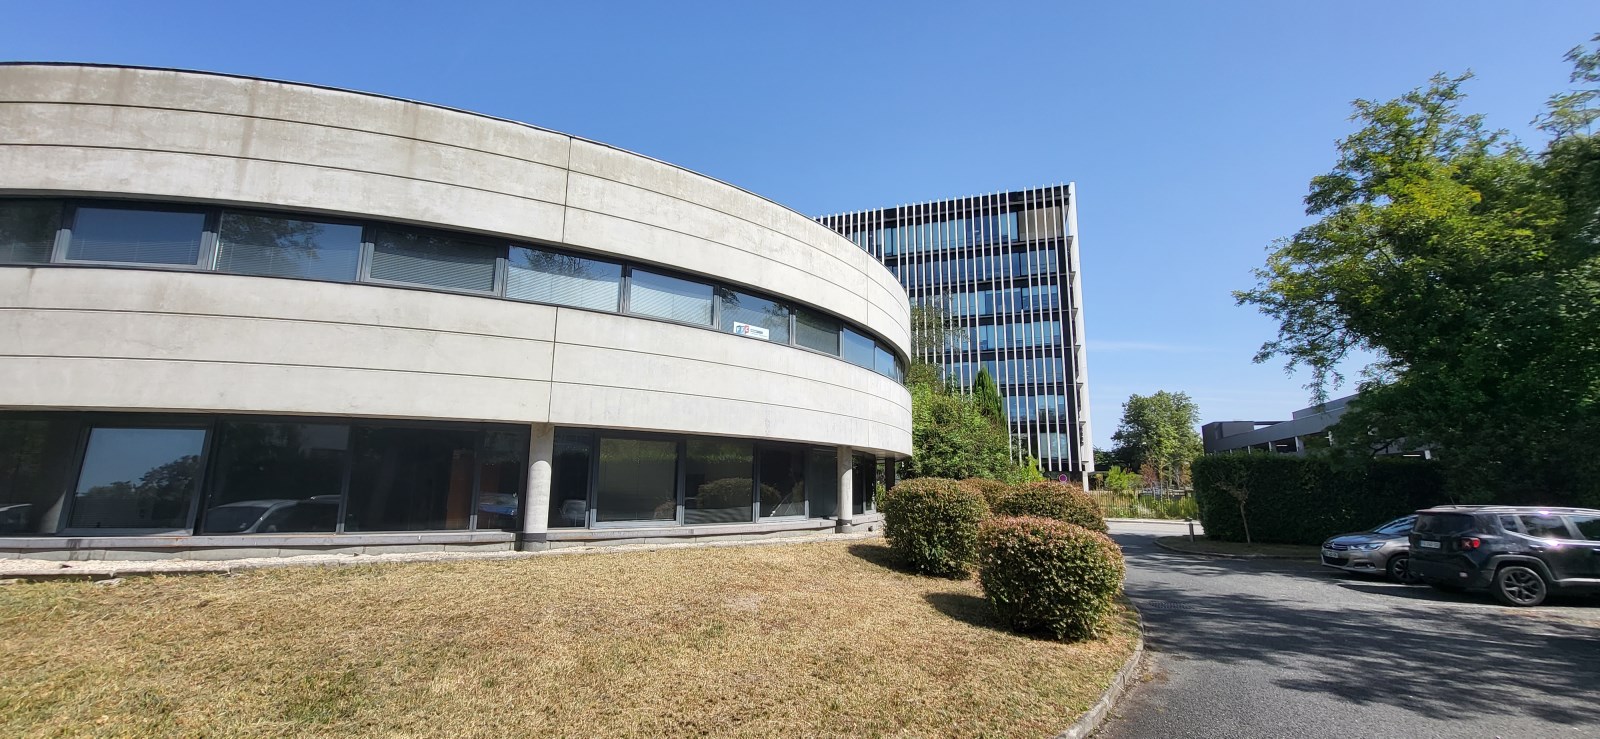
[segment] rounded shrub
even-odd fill
[[[1014,491],[994,506],[994,514],[1002,516],[1031,516],[1054,519],[1074,524],[1093,531],[1105,533],[1107,529],[1103,514],[1097,502],[1077,485],[1052,481],[1044,481],[1017,486]]]
[[[1013,490],[1013,486],[1002,481],[986,478],[974,478],[961,479],[960,484],[972,491],[978,493],[993,511],[1000,501],[1009,495]]]
[[[964,577],[976,558],[977,529],[980,523],[989,517],[989,508],[979,494],[950,479],[925,477],[901,481],[883,495],[877,506],[884,517],[884,533],[891,550],[915,571],[943,577]]]
[[[984,522],[979,529],[978,575],[986,598],[998,617],[1012,629],[1030,633],[1044,633],[1058,639],[1075,640],[1093,636],[1113,607],[1121,590],[1125,567],[1121,551],[1107,535],[1059,520],[1036,517],[999,517]]]

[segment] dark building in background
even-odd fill
[[[922,359],[943,367],[947,377],[969,388],[980,366],[988,368],[1006,401],[1011,431],[1040,462],[1045,474],[1084,481],[1093,467],[1083,332],[1081,266],[1076,235],[1075,187],[1071,184],[826,216],[818,220],[847,237],[890,269],[906,289],[913,305],[935,303],[966,333],[966,341],[928,350]]]

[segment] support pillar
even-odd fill
[[[837,447],[838,505],[836,531],[840,533],[848,532],[852,526],[854,487],[853,483],[854,459],[852,449],[848,447]]]
[[[548,528],[554,453],[554,425],[546,423],[534,423],[530,430],[529,469],[523,514],[523,532],[524,548],[542,548]]]

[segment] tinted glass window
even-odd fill
[[[860,455],[853,455],[852,484],[852,501],[854,514],[863,514],[875,508],[875,501],[877,466],[874,457]]]
[[[335,224],[270,216],[227,212],[222,214],[219,233],[218,269],[222,271],[261,275],[295,277],[342,281],[355,281],[363,228],[355,225]]]
[[[267,423],[223,423],[219,428],[213,479],[210,484],[201,526],[204,534],[226,534],[310,532],[335,532],[348,450],[349,427],[339,425]]]
[[[894,379],[898,382],[902,380],[899,364],[894,354],[881,344],[877,344],[874,350],[874,368],[878,373]]]
[[[1410,532],[1415,522],[1415,517],[1407,516],[1387,523],[1374,530],[1378,533],[1389,534],[1405,534]]]
[[[836,450],[808,450],[806,457],[806,488],[809,505],[808,515],[813,518],[831,518],[837,515],[839,477],[837,467],[838,456]]]
[[[1558,539],[1570,539],[1571,535],[1568,531],[1563,520],[1560,516],[1546,515],[1520,515],[1519,518],[1527,535],[1537,538]]]
[[[587,525],[587,520],[592,438],[582,435],[558,434],[555,440],[550,503],[549,527],[581,527]]]
[[[375,239],[370,274],[375,279],[462,290],[493,292],[497,259],[503,248],[453,237],[428,233],[381,230]]]
[[[77,441],[77,425],[71,422],[52,420],[0,420],[0,536],[20,534],[47,534],[56,532],[62,499]]]
[[[50,261],[56,235],[60,222],[61,204],[56,201],[0,201],[0,263],[45,263]]]
[[[797,450],[781,449],[765,449],[760,452],[760,508],[762,517],[781,516],[805,516],[804,455]]]
[[[512,298],[590,309],[615,312],[619,309],[622,269],[621,265],[568,255],[522,247],[511,247],[505,295]]]
[[[747,442],[725,442],[692,440],[687,443],[684,524],[747,522],[752,521],[752,499],[754,490],[752,445]]]
[[[789,344],[789,309],[785,306],[770,300],[743,293],[731,291],[721,291],[721,309],[720,313],[721,329],[735,334],[782,344]]]
[[[629,300],[629,310],[634,313],[702,325],[710,325],[712,317],[713,289],[710,285],[634,269],[631,273],[631,290]]]
[[[202,429],[143,428],[100,428],[91,431],[75,489],[70,528],[182,530],[189,527],[188,519],[196,481],[201,473],[200,462],[206,432]]]
[[[838,356],[840,352],[840,327],[838,322],[820,314],[799,308],[796,312],[796,344],[832,355]]]
[[[874,368],[876,347],[875,343],[871,338],[845,327],[842,332],[843,358],[853,364],[869,369]]]
[[[596,520],[602,522],[629,521],[676,521],[676,474],[677,442],[629,439],[601,439],[599,446],[600,455],[596,494]]]
[[[1473,531],[1475,522],[1474,518],[1467,514],[1441,513],[1426,513],[1419,514],[1414,530],[1418,533],[1437,535],[1450,535]]]
[[[1583,538],[1593,541],[1600,541],[1600,516],[1592,515],[1576,515],[1568,518]]]
[[[353,459],[345,524],[346,531],[456,530],[468,528],[473,504],[473,477],[478,434],[466,431],[420,428],[355,427],[350,435]]]
[[[526,433],[489,432],[484,435],[481,453],[478,460],[478,495],[476,528],[480,530],[500,530],[521,531],[520,502],[523,483],[526,473],[526,459],[529,440]]]
[[[75,212],[67,257],[72,260],[173,265],[194,265],[198,262],[205,222],[204,213],[103,207],[78,207]]]

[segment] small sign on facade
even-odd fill
[[[770,332],[767,328],[739,322],[733,322],[733,334],[766,340],[770,339]]]
[[[1063,483],[1068,482],[1069,479],[1067,475],[1061,473],[1058,477],[1058,481]]]

